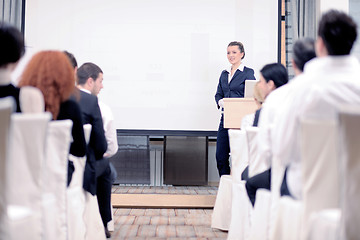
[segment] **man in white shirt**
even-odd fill
[[[273,159],[277,159],[281,165],[288,168],[286,179],[287,186],[291,195],[297,199],[301,199],[302,183],[301,174],[300,137],[300,118],[309,118],[317,120],[326,119],[331,119],[335,120],[337,116],[337,105],[346,103],[360,105],[360,65],[357,59],[349,55],[357,36],[357,27],[354,21],[346,14],[335,10],[331,10],[323,15],[320,21],[318,31],[318,37],[315,45],[317,57],[306,64],[304,69],[304,73],[298,77],[294,83],[290,83],[292,90],[287,102],[279,115],[278,120],[273,129]]]
[[[271,92],[266,98],[266,100],[262,107],[259,122],[259,131],[257,137],[257,155],[249,167],[249,175],[250,177],[263,174],[263,175],[268,173],[272,163],[273,153],[273,149],[277,147],[273,145],[274,132],[273,131],[274,124],[278,121],[279,116],[285,107],[292,98],[292,89],[296,89],[296,82],[299,77],[295,77],[291,82],[280,87]],[[292,62],[294,71],[296,76],[299,76],[303,71],[305,63],[315,57],[314,40],[307,38],[296,40],[293,46],[293,51]],[[256,195],[256,190],[259,188],[263,188],[264,184],[252,184]],[[261,179],[268,181],[267,185],[270,190],[271,176]],[[254,202],[255,196],[250,197],[252,202]],[[251,181],[247,184],[251,184]]]

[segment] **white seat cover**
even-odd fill
[[[67,196],[68,218],[68,239],[70,240],[85,239],[86,230],[86,226],[85,222],[88,219],[84,219],[85,203],[85,192],[83,189],[83,179],[86,160],[86,156],[82,157],[76,157],[72,155],[69,155],[69,159],[73,162],[75,169],[72,178],[71,182],[67,190]],[[84,127],[84,133],[87,144],[89,141],[91,130],[91,125],[87,123]]]
[[[7,212],[6,186],[6,167],[9,149],[9,134],[11,114],[12,114],[15,104],[13,99],[10,97],[0,99],[0,158],[0,236],[9,237],[5,234],[7,233],[8,226],[6,226]]]
[[[342,192],[341,207],[342,211],[341,228],[341,237],[344,239],[358,239],[360,235],[360,230],[359,226],[360,218],[360,210],[357,203],[360,196],[360,149],[359,145],[360,139],[360,130],[359,126],[360,120],[360,110],[359,106],[342,106],[339,118],[340,130],[341,157],[340,159],[342,172],[342,176],[341,178],[343,181],[341,185],[343,187]]]
[[[17,205],[27,208],[32,212],[30,225],[20,231],[18,227],[25,226],[26,220],[21,225],[21,221],[14,222],[10,220],[13,224],[9,227],[9,231],[14,234],[9,238],[26,239],[40,239],[42,232],[42,210],[41,205],[43,181],[42,169],[44,161],[45,151],[45,144],[47,127],[51,117],[51,113],[27,114],[20,114],[14,113],[11,118],[10,139],[10,148],[9,160],[7,166],[7,194],[9,206],[8,211],[13,218],[18,211],[12,211]]]
[[[66,202],[67,198],[66,194],[67,182],[68,158],[71,140],[71,130],[73,124],[71,120],[63,120],[59,121],[53,121],[49,123],[46,144],[46,154],[43,171],[44,182],[43,193],[43,219],[44,235],[45,239],[54,239],[63,240],[67,239],[67,206]]]

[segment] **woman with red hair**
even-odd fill
[[[78,103],[70,99],[76,88],[75,87],[74,71],[67,57],[63,52],[57,51],[41,51],[32,57],[32,58],[26,67],[20,79],[19,86],[32,86],[40,89],[44,97],[45,107],[45,111],[51,112],[54,120],[60,120],[69,119],[73,121],[72,133],[73,141],[70,147],[70,154],[79,157],[85,156],[86,150],[86,144],[84,135],[81,111]],[[70,183],[74,167],[71,161],[69,161],[68,170],[68,186]]]

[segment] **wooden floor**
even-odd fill
[[[114,207],[114,232],[112,232],[112,239],[213,239],[226,239],[228,233],[211,228],[211,215],[217,192],[217,187],[171,187],[127,186],[113,186],[112,202]]]

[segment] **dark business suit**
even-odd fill
[[[253,126],[256,127],[258,126],[259,116],[260,116],[261,108],[257,110],[256,110],[254,119]]]
[[[107,149],[107,142],[105,137],[102,119],[97,97],[83,91],[80,91],[80,97],[78,101],[82,112],[83,120],[84,124],[91,124],[92,127],[89,144],[87,152],[87,159],[85,167],[83,188],[93,195],[97,195],[100,213],[105,227],[111,219],[111,183],[109,163],[107,159],[103,159],[103,155]]]
[[[220,107],[218,103],[220,99],[226,98],[230,98],[234,97],[239,98],[243,98],[244,96],[245,80],[255,80],[254,72],[251,68],[244,67],[243,72],[237,69],[229,84],[228,79],[229,71],[225,70],[222,72],[220,77],[219,82],[215,96],[215,100],[217,104],[218,108]],[[223,117],[222,115],[220,122],[217,135],[216,156],[217,165],[218,171],[220,176],[230,174],[229,158],[230,148],[228,132],[228,129],[225,129],[223,125]]]
[[[0,98],[2,98],[6,97],[11,96],[13,97],[16,103],[16,112],[21,112],[19,96],[20,94],[20,88],[16,87],[15,86],[11,84],[6,84],[8,85],[0,85]]]

